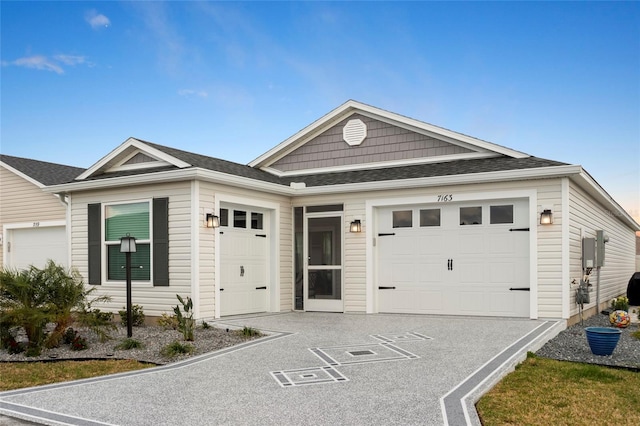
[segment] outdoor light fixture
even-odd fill
[[[362,229],[361,226],[361,221],[358,219],[354,220],[350,223],[350,232],[355,233],[360,233]]]
[[[220,225],[219,221],[219,217],[211,213],[207,213],[206,216],[206,227],[209,228],[218,228]]]
[[[132,338],[132,296],[131,273],[131,253],[136,253],[136,241],[135,237],[131,237],[127,232],[126,236],[121,237],[120,253],[125,253],[126,261],[125,267],[126,273],[126,299],[127,321],[127,337]]]
[[[552,211],[549,209],[544,209],[540,216],[540,224],[542,225],[546,225],[553,224],[553,220]]]

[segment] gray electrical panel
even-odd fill
[[[596,267],[600,267],[604,266],[605,262],[605,244],[609,238],[605,236],[603,229],[596,231]]]
[[[596,267],[596,238],[583,238],[582,243],[582,269],[592,268]]]

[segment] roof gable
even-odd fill
[[[159,149],[153,144],[134,138],[129,138],[123,143],[76,178],[76,180],[83,180],[102,175],[106,175],[124,172],[131,172],[163,168],[184,168],[191,167],[191,164],[173,156]]]
[[[24,158],[5,155],[0,155],[0,164],[10,171],[37,186],[40,188],[47,186],[66,183],[71,181],[85,170],[81,168],[59,164]]]
[[[359,170],[377,167],[391,167],[466,159],[483,158],[501,156],[516,158],[527,158],[527,154],[520,152],[364,104],[350,100],[313,123],[250,163],[250,166],[259,168],[281,176],[332,171]]]

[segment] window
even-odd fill
[[[263,214],[261,213],[252,212],[251,215],[251,229],[262,230],[263,228]]]
[[[459,211],[460,211],[460,225],[477,225],[482,224],[482,207],[461,207]]]
[[[500,205],[496,206],[490,206],[490,224],[513,224],[514,221],[513,205]]]
[[[440,215],[440,209],[425,209],[420,211],[420,226],[423,227],[436,226],[440,226],[441,222]]]
[[[393,228],[397,228],[412,227],[412,210],[407,210],[405,211],[393,211],[392,216],[393,214]]]
[[[100,203],[88,204],[87,212],[88,285],[101,285],[104,280],[126,280],[125,261],[125,254],[120,252],[120,238],[129,234],[137,239],[137,252],[132,254],[132,279],[138,281],[152,281],[152,286],[169,286],[169,198],[153,198],[152,201],[104,205]]]
[[[247,215],[246,211],[244,211],[234,210],[234,228],[246,228],[247,226]]]
[[[150,202],[145,202],[109,205],[105,206],[105,242],[107,253],[107,280],[126,280],[125,261],[125,254],[120,252],[120,238],[124,236],[129,235],[136,238],[137,251],[131,255],[131,276],[133,281],[150,281],[151,277]]]
[[[228,209],[220,209],[220,226],[228,226],[229,220],[229,216]]]

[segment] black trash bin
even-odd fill
[[[633,306],[640,306],[640,272],[635,272],[632,276],[628,284],[627,291],[627,297],[629,300],[629,304]]]

